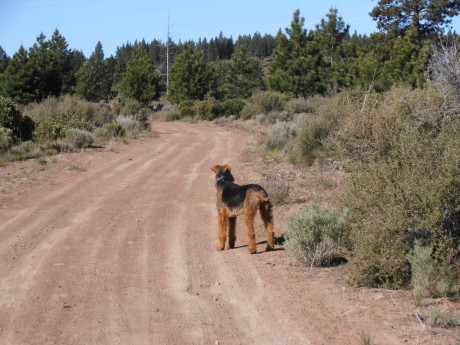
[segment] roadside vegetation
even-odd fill
[[[66,42],[56,29],[50,41],[42,34],[28,51],[22,46],[11,59],[0,49],[0,163],[89,147],[109,145],[114,138],[130,138],[149,128],[149,116],[160,113],[168,121],[189,121],[208,120],[223,125],[245,121],[262,126],[264,134],[258,142],[267,165],[283,160],[300,167],[308,167],[322,160],[336,162],[347,175],[347,181],[333,209],[314,201],[288,221],[284,246],[293,259],[310,267],[323,266],[347,262],[345,268],[349,282],[354,285],[395,289],[412,288],[416,299],[459,296],[460,222],[460,60],[457,48],[460,40],[457,34],[447,29],[451,17],[457,15],[460,5],[450,0],[436,7],[440,14],[429,16],[433,6],[422,8],[407,0],[384,5],[377,4],[371,14],[378,24],[379,32],[369,36],[352,33],[336,9],[331,9],[316,27],[307,32],[300,11],[295,10],[290,26],[276,35],[239,36],[236,41],[221,34],[209,41],[168,43],[173,53],[169,89],[165,77],[165,44],[160,41],[128,43],[118,48],[116,56],[105,58],[100,42],[88,59],[81,52],[69,50]],[[289,184],[274,177],[266,181],[275,206],[288,204],[292,189]],[[429,322],[447,327],[458,323],[458,318],[433,313]]]

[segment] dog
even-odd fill
[[[223,165],[215,165],[210,169],[215,173],[217,194],[216,201],[218,224],[218,242],[216,249],[220,251],[225,249],[226,235],[228,226],[228,249],[234,248],[236,239],[235,229],[236,229],[236,216],[243,215],[247,229],[249,253],[253,254],[257,252],[254,227],[254,218],[259,210],[266,231],[267,241],[266,251],[273,250],[275,245],[274,225],[272,207],[269,196],[262,186],[255,184],[239,185],[234,183],[234,178],[231,172],[231,167],[226,164]]]

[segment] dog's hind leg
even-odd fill
[[[236,235],[236,225],[237,217],[229,217],[228,220],[228,241],[229,249],[231,249],[235,247]]]
[[[218,235],[219,243],[216,247],[217,250],[220,251],[224,250],[225,246],[226,238],[227,225],[227,221],[228,217],[226,217],[224,213],[219,213],[218,216]]]
[[[244,216],[247,229],[248,241],[248,249],[251,254],[253,254],[257,252],[257,248],[255,238],[254,224],[254,220],[257,210],[250,207],[246,207],[245,209]]]
[[[272,205],[270,201],[266,201],[261,203],[259,209],[261,217],[265,227],[267,240],[267,244],[266,251],[269,251],[274,249],[275,245],[275,237],[273,229],[274,225],[272,209]]]

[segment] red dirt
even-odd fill
[[[210,169],[213,164],[229,163],[239,183],[249,183],[254,176],[254,169],[240,161],[242,151],[250,144],[246,135],[207,123],[158,122],[152,125],[160,137],[146,137],[118,147],[115,151],[88,151],[49,157],[46,164],[33,161],[14,163],[0,169],[0,344],[361,344],[363,335],[371,336],[371,344],[454,344],[457,331],[422,326],[415,315],[425,312],[414,305],[410,292],[352,288],[344,282],[342,269],[299,269],[287,265],[287,254],[284,250],[248,255],[243,221],[238,223],[236,250],[215,251],[217,231],[213,174]],[[275,211],[275,231],[279,235],[283,228],[282,222],[277,223]],[[259,250],[264,250],[265,244],[259,244]],[[446,299],[441,304],[451,304]]]

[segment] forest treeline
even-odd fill
[[[316,95],[333,95],[349,87],[373,88],[378,91],[388,90],[394,85],[408,85],[412,87],[423,85],[426,77],[426,66],[429,60],[433,44],[441,42],[459,42],[458,34],[445,30],[452,16],[456,15],[460,5],[444,4],[430,15],[429,1],[424,1],[429,5],[421,10],[415,6],[407,12],[407,18],[401,18],[395,3],[392,12],[388,10],[388,6],[378,5],[371,14],[377,22],[379,31],[369,36],[350,32],[350,28],[335,8],[331,8],[324,18],[313,28],[307,30],[299,10],[295,10],[290,26],[274,35],[257,33],[236,38],[226,37],[221,33],[215,38],[175,43],[170,39],[166,42],[156,39],[149,43],[144,40],[124,44],[118,47],[114,56],[106,57],[101,42],[97,43],[93,53],[88,58],[79,50],[69,49],[66,39],[56,30],[49,39],[42,33],[38,36],[34,45],[28,49],[23,46],[10,58],[0,46],[0,94],[22,104],[43,100],[51,96],[74,94],[88,101],[108,100],[117,97],[134,99],[145,104],[157,99],[167,92],[169,100],[175,103],[213,98],[217,100],[246,99],[258,90],[274,90],[297,97],[306,97]]]

